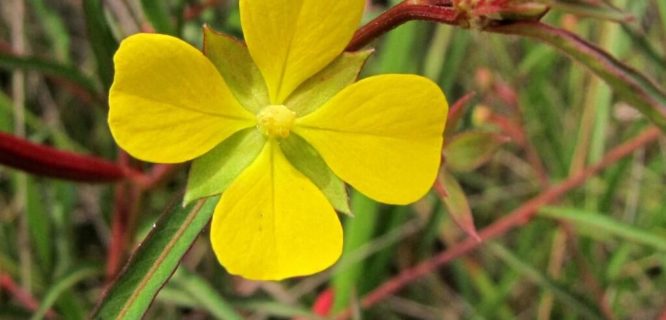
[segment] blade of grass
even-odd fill
[[[616,22],[625,22],[631,19],[632,17],[629,13],[622,11],[601,2],[596,2],[593,4],[582,1],[543,0],[542,0],[541,1],[556,9],[568,12],[576,15],[587,16],[599,19],[610,20]]]
[[[26,209],[27,219],[32,245],[35,250],[34,254],[36,255],[39,270],[44,273],[45,278],[47,279],[52,268],[53,249],[51,239],[51,222],[50,217],[46,211],[44,205],[45,202],[40,193],[39,187],[34,178],[28,176]]]
[[[51,287],[42,301],[38,310],[33,315],[30,320],[42,319],[61,294],[78,283],[84,280],[101,274],[101,269],[94,267],[84,267],[72,272],[58,281],[51,285]]]
[[[96,59],[98,75],[105,88],[108,90],[111,85],[113,77],[113,56],[118,47],[118,43],[113,36],[106,17],[104,11],[103,1],[95,0],[83,0],[83,8],[88,36],[89,41]]]
[[[66,149],[78,152],[88,152],[88,150],[75,141],[63,131],[55,129],[51,126],[46,125],[39,117],[29,110],[25,110],[25,121],[29,129],[38,133],[43,132],[45,136],[53,139],[54,144],[60,148]],[[7,132],[12,131],[10,119],[12,118],[14,110],[12,101],[2,92],[0,92],[0,131]]]
[[[200,200],[188,206],[165,214],[160,218],[151,232],[135,252],[121,273],[108,290],[93,312],[91,318],[100,319],[134,319],[141,318],[152,302],[157,293],[179,265],[181,259],[204,228],[212,216],[218,197],[214,197]]]
[[[556,219],[560,219],[568,221],[577,226],[592,229],[594,235],[612,235],[634,243],[647,246],[662,251],[666,251],[666,237],[653,233],[648,230],[629,225],[625,223],[618,221],[600,213],[572,208],[545,207],[540,210],[540,216]]]
[[[84,90],[87,95],[95,98],[99,97],[97,85],[94,80],[79,71],[75,67],[46,60],[38,57],[30,56],[19,56],[11,53],[0,51],[0,66],[8,69],[17,70],[36,71],[55,78],[64,80]]]
[[[346,219],[345,227],[343,256],[347,256],[369,241],[373,236],[375,229],[379,211],[379,206],[377,203],[358,192],[354,192],[351,197],[351,206],[354,216]],[[347,307],[353,294],[359,288],[358,283],[362,277],[364,270],[364,260],[361,260],[333,276],[332,283],[335,294],[333,310],[341,310]]]
[[[144,13],[146,17],[150,22],[156,32],[166,34],[172,35],[176,35],[176,30],[174,22],[172,21],[168,12],[168,1],[154,0],[141,0],[141,4]]]
[[[541,272],[522,260],[504,247],[491,241],[484,246],[509,266],[534,283],[547,290],[553,293],[555,297],[565,304],[570,307],[570,310],[589,319],[603,319],[599,310],[594,306],[587,302],[585,298],[571,292],[566,288],[560,285]]]
[[[181,267],[176,272],[173,277],[172,281],[175,285],[179,286],[192,296],[193,299],[199,303],[199,305],[219,319],[230,320],[239,320],[243,319],[234,309],[234,307],[227,301],[202,278],[197,275],[192,273]]]
[[[551,45],[566,53],[579,62],[583,64],[608,83],[620,97],[629,103],[664,131],[666,131],[666,93],[652,81],[639,72],[624,64],[595,46],[570,32],[537,22],[520,22],[502,26],[492,27],[488,31],[531,37]]]
[[[65,24],[60,16],[53,10],[47,6],[44,0],[28,0],[38,18],[37,20],[42,24],[42,27],[50,42],[53,47],[57,60],[68,64],[69,60],[70,38]]]

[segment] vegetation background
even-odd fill
[[[396,207],[378,204],[351,190],[350,200],[356,218],[343,218],[346,245],[344,257],[333,269],[318,275],[281,282],[257,283],[230,276],[216,262],[205,231],[191,246],[177,271],[156,296],[145,319],[220,319],[317,318],[347,310],[349,318],[375,319],[666,319],[666,140],[656,132],[618,157],[606,158],[607,152],[649,128],[651,123],[621,99],[604,81],[554,48],[534,40],[427,22],[409,22],[377,39],[374,52],[362,76],[379,73],[418,73],[437,81],[453,106],[457,99],[460,122],[447,128],[446,168],[429,196],[412,206]],[[135,247],[146,237],[162,213],[169,214],[185,186],[187,167],[151,166],[134,161],[119,152],[108,131],[106,92],[112,78],[111,57],[119,40],[131,33],[153,30],[176,35],[201,48],[203,24],[242,38],[237,2],[220,0],[103,0],[2,0],[0,8],[0,132],[72,153],[93,155],[144,174],[138,179],[99,178],[77,183],[37,165],[24,173],[6,166],[0,167],[0,319],[51,318],[86,319]],[[661,0],[613,0],[614,9],[601,1],[546,1],[554,7],[541,21],[576,33],[652,79],[663,88],[666,84],[666,2]],[[523,220],[495,234],[480,232],[484,242],[475,243],[475,228],[498,231],[496,222],[517,210],[532,210]],[[398,2],[375,1],[367,5],[365,23]],[[565,184],[582,171],[591,173],[585,183]],[[590,172],[590,165],[608,159],[605,170]],[[12,155],[0,147],[1,163],[10,164]],[[530,201],[551,192],[547,202]],[[567,187],[552,195],[562,180]],[[398,281],[398,291],[386,289]]]

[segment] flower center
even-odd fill
[[[270,105],[263,108],[257,115],[257,126],[266,136],[284,138],[288,137],[297,114],[283,105]]]

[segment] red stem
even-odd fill
[[[658,139],[660,135],[659,129],[651,127],[632,139],[613,149],[608,153],[597,163],[568,178],[562,182],[551,187],[525,203],[520,207],[479,232],[480,237],[484,242],[505,234],[511,230],[527,223],[536,215],[541,207],[557,200],[569,191],[581,185],[589,178],[637,150]],[[435,256],[412,267],[403,271],[396,276],[390,279],[364,297],[360,303],[363,308],[368,308],[389,296],[399,291],[407,285],[419,279],[451,261],[480,247],[483,243],[471,238],[466,239],[441,252]],[[348,309],[339,315],[337,319],[348,319],[352,311]]]
[[[140,180],[130,181],[126,181],[117,185],[114,196],[114,207],[112,215],[111,230],[111,238],[107,254],[106,275],[107,282],[113,280],[120,270],[126,259],[134,232],[136,219],[139,209],[140,202],[144,189],[144,183],[148,184],[150,182],[142,182],[136,183],[136,181],[147,181],[151,179],[142,177]],[[122,167],[130,167],[132,164],[132,158],[126,153],[120,150],[117,163]]]
[[[20,304],[28,310],[32,311],[36,311],[39,307],[39,302],[27,292],[18,286],[9,275],[3,274],[0,273],[0,289],[7,290],[9,294],[15,298]],[[53,310],[49,309],[45,315],[47,319],[56,319],[56,314]]]
[[[393,7],[383,13],[378,17],[358,30],[346,49],[348,51],[356,51],[367,45],[374,39],[382,35],[400,25],[411,20],[421,20],[432,21],[457,25],[459,14],[453,7],[441,6],[449,2],[445,1],[431,1],[427,4],[421,3],[426,1],[405,1]]]
[[[132,172],[105,160],[96,157],[77,154],[63,151],[30,142],[6,133],[0,132],[0,164],[5,165],[34,174],[74,181],[99,183],[118,181],[132,174]]]

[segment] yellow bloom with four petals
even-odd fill
[[[110,96],[109,124],[114,138],[121,147],[137,159],[160,163],[176,163],[194,160],[190,173],[186,201],[222,193],[212,219],[210,235],[212,246],[219,261],[228,271],[251,279],[276,280],[318,272],[330,266],[339,258],[342,248],[342,228],[335,211],[348,212],[343,180],[359,191],[378,201],[391,204],[406,204],[417,200],[430,190],[439,168],[443,132],[448,107],[442,91],[430,80],[414,75],[377,75],[353,83],[369,52],[342,53],[360,22],[365,0],[239,0],[245,44],[205,28],[204,54],[177,38],[155,34],[136,34],[124,40],[114,58],[116,73]]]

